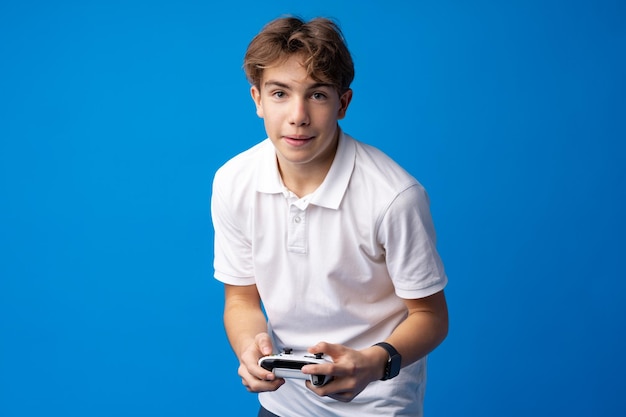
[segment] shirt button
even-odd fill
[[[294,218],[294,222],[296,223],[300,223],[301,219],[299,216],[295,216]]]

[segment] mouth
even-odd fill
[[[309,143],[313,138],[314,140],[314,136],[300,135],[284,135],[283,138],[285,142],[293,146],[303,146],[304,144]]]

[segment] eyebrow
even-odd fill
[[[264,87],[269,87],[274,86],[285,89],[291,89],[289,85],[279,81],[271,80],[269,80],[264,83]],[[317,83],[312,84],[309,86],[307,86],[307,90],[310,90],[318,88],[334,88],[334,84],[319,82],[315,82]]]

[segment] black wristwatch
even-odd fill
[[[386,364],[383,377],[380,379],[383,381],[396,377],[400,372],[402,356],[398,352],[391,344],[385,342],[381,342],[374,345],[375,346],[379,346],[385,349],[389,356],[388,362]]]

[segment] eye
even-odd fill
[[[280,99],[285,97],[285,92],[281,90],[273,91],[271,95],[275,98]]]
[[[314,92],[311,97],[315,100],[318,101],[323,100],[327,98],[327,96],[325,93],[321,92]]]

